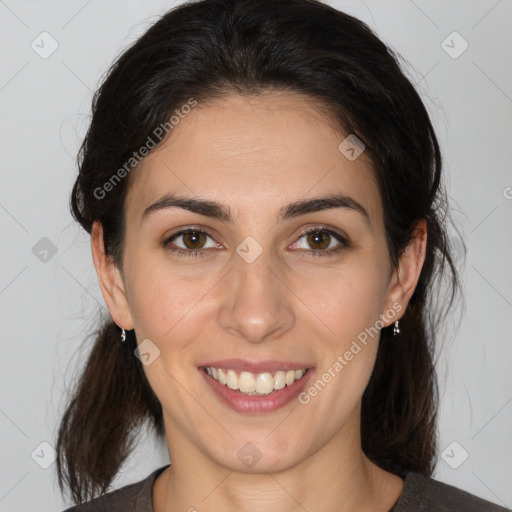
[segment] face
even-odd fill
[[[385,239],[382,202],[369,160],[364,152],[353,161],[338,149],[347,134],[339,134],[307,98],[292,94],[268,93],[250,99],[234,95],[195,107],[132,176],[125,205],[126,235],[122,272],[108,285],[105,277],[101,287],[114,320],[126,329],[134,328],[139,344],[144,340],[148,363],[143,369],[162,406],[171,457],[195,457],[239,471],[277,471],[297,465],[321,449],[349,437],[357,441],[361,397],[372,373],[381,329],[400,317],[416,281],[418,263],[402,264],[402,282],[392,270]],[[178,204],[169,198],[188,200]]]

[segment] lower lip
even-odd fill
[[[310,368],[304,376],[290,385],[266,395],[247,395],[226,386],[209,376],[203,368],[198,369],[210,387],[219,397],[222,401],[236,411],[246,413],[260,413],[271,412],[285,406],[297,397],[315,370]]]

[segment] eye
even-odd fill
[[[339,252],[348,247],[349,243],[346,237],[324,226],[320,227],[312,227],[302,233],[292,247],[296,249],[300,249],[308,257],[313,257],[330,256]],[[205,249],[218,248],[222,247],[213,240],[212,235],[205,230],[200,228],[187,228],[176,233],[164,240],[162,244],[164,248],[181,256],[203,257],[206,253]],[[212,240],[208,246],[208,239]]]
[[[163,246],[172,252],[186,256],[204,256],[202,249],[215,248],[220,246],[216,243],[208,232],[203,229],[197,228],[187,228],[189,229],[182,230],[174,234],[163,242]],[[211,241],[210,245],[206,245],[209,237]]]
[[[298,241],[294,243],[295,248],[304,249],[306,254],[310,257],[318,257],[332,255],[341,251],[350,245],[349,244],[346,238],[340,234],[323,226],[321,227],[314,227],[310,228],[300,235]]]

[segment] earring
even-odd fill
[[[122,328],[121,331],[121,343],[125,342],[126,338],[126,332],[124,328]]]
[[[398,320],[394,322],[394,326],[393,333],[394,335],[398,335],[400,333],[399,322]]]

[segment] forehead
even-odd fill
[[[128,222],[137,220],[148,205],[166,193],[179,193],[198,196],[228,205],[236,217],[272,210],[277,211],[286,203],[330,193],[348,194],[366,207],[371,219],[376,220],[382,215],[380,196],[370,161],[364,152],[354,161],[349,160],[339,148],[340,143],[349,135],[336,130],[331,118],[317,108],[312,100],[302,95],[286,93],[268,93],[248,98],[234,94],[204,104],[200,103],[181,119],[168,136],[141,164],[132,176],[126,203]]]

